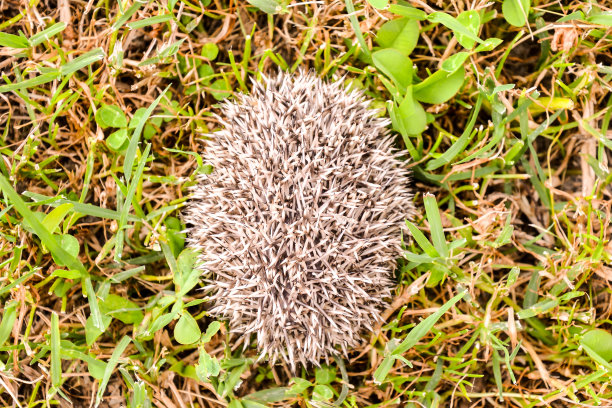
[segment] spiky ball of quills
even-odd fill
[[[202,267],[211,295],[211,315],[229,321],[229,328],[246,347],[255,334],[260,356],[267,356],[273,362],[281,358],[295,370],[298,361],[305,366],[333,356],[340,348],[343,353],[360,344],[361,335],[381,321],[380,311],[391,295],[393,272],[401,252],[401,228],[414,211],[405,163],[399,159],[404,153],[394,149],[394,141],[387,129],[390,121],[380,117],[360,91],[346,91],[343,82],[326,83],[308,72],[294,75],[282,73],[255,84],[251,94],[239,94],[234,101],[222,103],[222,116],[217,117],[224,129],[207,136],[205,154],[214,170],[211,175],[200,175],[184,215],[188,228],[188,244],[201,252]]]

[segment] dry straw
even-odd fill
[[[213,174],[200,176],[185,214],[189,230],[189,245],[201,251],[202,265],[213,305],[210,312],[218,318],[228,320],[231,331],[246,347],[255,336],[260,355],[287,362],[294,370],[298,362],[319,364],[320,359],[328,359],[340,350],[345,354],[360,343],[361,335],[381,321],[380,310],[391,295],[393,270],[400,252],[402,222],[414,212],[406,167],[387,129],[389,120],[378,116],[360,91],[346,91],[343,82],[327,83],[310,74],[301,73],[294,76],[281,73],[254,85],[252,93],[223,104],[221,122],[223,129],[207,137],[205,154],[214,169]]]

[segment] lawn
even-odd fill
[[[297,1],[283,0],[3,0],[0,11],[0,407],[204,407],[259,408],[267,406],[324,407],[462,407],[612,406],[612,247],[610,243],[612,130],[612,3],[601,0]],[[294,374],[286,364],[271,365],[258,357],[255,337],[247,348],[234,344],[227,323],[209,315],[208,292],[186,244],[182,214],[198,175],[211,172],[202,136],[219,129],[220,102],[250,91],[253,82],[281,71],[310,71],[327,81],[341,81],[362,91],[387,119],[411,171],[416,217],[405,224],[404,255],[398,262],[393,293],[382,313],[386,322],[363,336],[363,345],[319,367],[302,367]]]

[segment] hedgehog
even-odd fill
[[[247,348],[255,337],[260,359],[265,357],[273,364],[280,360],[292,367],[317,365],[341,353],[346,357],[349,351],[362,344],[363,335],[382,322],[381,313],[394,288],[393,276],[397,260],[401,255],[404,220],[411,218],[414,212],[405,152],[396,148],[394,138],[388,128],[390,121],[382,116],[359,89],[348,90],[343,79],[328,83],[309,71],[295,74],[280,72],[253,84],[252,92],[222,103],[217,117],[222,129],[204,136],[205,154],[213,172],[199,175],[183,215],[187,228],[187,245],[199,251],[204,288],[209,294],[211,316],[227,322],[233,340]]]

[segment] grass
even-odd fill
[[[60,1],[35,0],[0,4],[0,215],[0,405],[10,407],[73,406],[188,407],[337,406],[352,407],[463,407],[606,406],[612,404],[612,355],[610,214],[612,206],[610,163],[612,102],[612,7],[604,1],[551,2],[534,0],[423,2],[390,4],[385,0],[316,2],[260,1]],[[361,88],[392,119],[399,145],[408,151],[420,216],[407,223],[406,254],[398,263],[396,294],[383,314],[388,320],[347,358],[292,376],[286,367],[258,362],[255,347],[234,350],[225,325],[208,316],[206,298],[193,265],[196,256],[186,248],[179,215],[197,173],[211,171],[203,163],[198,136],[217,128],[217,102],[250,88],[250,79],[279,70],[312,69],[330,81],[345,75],[350,85]]]

